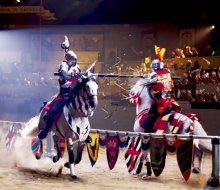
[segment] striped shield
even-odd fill
[[[125,159],[128,170],[129,173],[133,175],[139,174],[141,171],[143,163],[142,160],[141,143],[141,137],[139,136],[133,137],[127,136],[125,147]]]
[[[38,153],[40,146],[40,141],[38,137],[34,138],[33,138],[31,142],[32,153],[35,155]]]
[[[189,139],[176,139],[176,152],[178,165],[183,176],[186,182],[189,178],[191,173],[192,162],[193,154],[193,138]]]

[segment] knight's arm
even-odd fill
[[[149,84],[157,83],[158,79],[158,76],[156,72],[153,72],[144,76],[147,81],[148,85]]]

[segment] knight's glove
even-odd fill
[[[76,73],[71,73],[71,78],[81,78],[82,77],[82,73],[80,72]]]
[[[143,78],[148,78],[149,76],[149,74],[145,74],[144,73]]]
[[[157,83],[158,79],[158,75],[157,74],[153,72],[154,73],[149,74],[148,79],[149,79],[149,83],[152,84],[153,83]]]
[[[64,36],[65,39],[63,43],[62,41],[61,48],[65,50],[66,53],[69,49],[69,41],[67,36]]]
[[[158,75],[154,72],[153,73],[147,74],[146,73],[143,77],[146,79],[146,83],[148,84],[152,84],[157,83],[158,79]]]
[[[82,74],[82,78],[87,78],[91,77],[92,73],[89,71],[87,72],[81,72]]]

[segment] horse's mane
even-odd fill
[[[137,87],[137,88],[142,85],[146,83],[146,79],[142,78],[139,79],[135,82],[137,83],[132,84],[130,89]]]
[[[75,86],[74,87],[73,91],[75,91],[75,94],[78,94],[81,88],[84,87],[87,82],[91,80],[95,82],[96,82],[95,78],[92,76],[90,77],[82,78],[81,80],[77,81]]]

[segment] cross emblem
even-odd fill
[[[132,143],[131,149],[128,149],[127,152],[130,156],[131,154],[131,158],[130,171],[134,168],[134,157],[139,155],[139,153],[136,149],[135,151],[135,141],[133,137],[132,140],[131,145]]]

